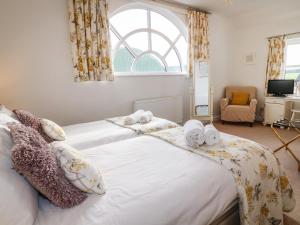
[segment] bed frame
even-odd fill
[[[208,225],[240,225],[239,208],[238,204],[238,200],[237,199],[231,203],[227,210],[225,210],[225,213],[219,217],[213,222],[210,224]]]

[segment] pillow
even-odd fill
[[[3,154],[9,157],[10,159],[12,144],[12,139],[11,137],[9,127],[8,129],[7,124],[12,123],[18,123],[20,122],[16,120],[7,114],[5,113],[0,112],[0,154]]]
[[[26,177],[29,182],[41,193],[50,200],[53,204],[62,208],[69,208],[79,204],[86,199],[87,195],[71,184],[64,175],[63,171],[59,166],[54,153],[51,148],[36,130],[21,124],[11,124],[7,126],[10,128],[15,145],[12,150],[12,162],[15,170]]]
[[[249,93],[243,92],[233,92],[232,94],[232,98],[231,105],[248,105],[249,103],[249,95],[250,97]]]
[[[0,197],[1,201],[0,208],[0,223],[7,225],[16,225],[33,224],[36,219],[38,211],[38,194],[26,180],[14,170],[12,168],[11,157],[11,150],[13,146],[13,141],[9,130],[6,126],[0,125]]]
[[[16,110],[12,111],[16,114],[16,116],[21,123],[28,127],[30,127],[34,129],[39,132],[40,135],[49,143],[53,142],[54,140],[46,134],[45,133],[43,130],[40,118],[29,112],[24,110]]]
[[[5,107],[4,105],[0,104],[0,113],[4,113],[12,117],[14,117],[14,113],[10,110]]]
[[[65,143],[61,142],[53,142],[51,145],[55,151],[57,158],[60,162],[61,166],[65,173],[65,176],[69,179],[72,184],[81,190],[88,193],[93,193],[101,195],[105,193],[103,182],[101,175],[99,170],[95,167],[86,159],[82,153]]]
[[[5,113],[0,113],[0,125],[2,125],[6,126],[7,123],[19,123],[19,121],[18,121],[9,115]]]
[[[7,124],[12,123],[19,123],[19,122],[7,114],[3,113],[0,112],[0,154],[3,154],[10,158],[12,145],[11,143],[12,141],[9,128],[8,129]]]
[[[60,141],[64,141],[66,138],[65,132],[64,132],[63,128],[58,125],[52,121],[50,120],[45,119],[41,119],[41,122],[44,133],[48,135],[48,136],[54,140]]]

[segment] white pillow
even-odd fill
[[[4,113],[12,117],[14,117],[14,113],[10,110],[5,107],[4,105],[0,104],[0,113]]]
[[[0,112],[0,154],[2,154],[10,158],[8,159],[10,160],[12,145],[13,147],[12,138],[10,134],[10,131],[7,126],[7,123],[18,123],[20,122],[16,120],[7,114],[5,113]]]
[[[27,181],[12,168],[12,164],[10,156],[13,145],[13,141],[8,128],[2,125],[0,127],[0,197],[1,201],[0,208],[0,224],[11,225],[24,225],[33,224],[37,216],[38,210],[38,194]]]
[[[20,122],[9,115],[5,113],[0,112],[0,125],[6,125],[7,123],[11,123],[13,122],[18,123]]]
[[[89,193],[93,193],[101,195],[105,193],[102,177],[98,168],[94,167],[84,156],[81,152],[63,142],[52,142],[51,145],[55,152],[56,156],[60,163],[61,167],[65,173],[65,175],[73,185],[80,189],[81,191]]]
[[[64,132],[63,128],[59,126],[59,125],[52,121],[47,119],[41,119],[41,122],[43,130],[49,137],[55,140],[60,141],[64,141],[66,138],[65,132]]]

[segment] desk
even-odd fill
[[[282,120],[286,118],[290,118],[291,112],[292,107],[293,103],[298,102],[300,103],[300,96],[289,96],[285,97],[265,97],[265,104],[264,121],[264,125],[269,124],[267,125],[272,125],[275,121]]]

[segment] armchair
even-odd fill
[[[249,122],[251,127],[255,119],[257,102],[256,97],[256,93],[257,91],[255,87],[246,86],[242,87],[238,87],[230,86],[225,88],[225,98],[221,99],[220,105],[221,111],[221,119],[224,124],[225,121],[234,122]],[[230,103],[232,99],[232,93],[235,92],[245,92],[249,93],[249,104],[247,105],[230,105]]]

